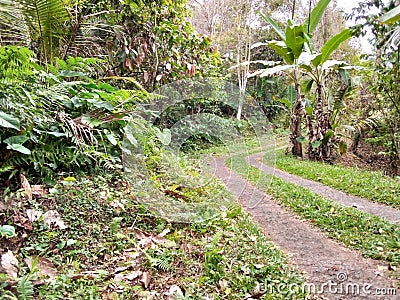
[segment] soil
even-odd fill
[[[364,258],[358,253],[349,249],[325,236],[322,232],[308,223],[300,219],[292,213],[279,205],[267,194],[259,190],[251,184],[234,173],[224,165],[225,158],[216,158],[212,163],[214,175],[222,180],[230,191],[236,196],[239,202],[254,218],[273,242],[289,255],[291,263],[295,264],[300,271],[305,272],[308,285],[316,287],[317,295],[326,299],[395,299],[399,296],[381,296],[376,294],[376,288],[394,288],[395,280],[390,278],[387,273],[388,266],[385,262]],[[252,203],[259,203],[251,208],[248,205],[250,198]]]
[[[343,156],[339,157],[337,162],[344,166],[349,167],[356,167],[362,169],[373,171],[381,171],[385,174],[390,176],[396,175],[396,171],[390,168],[390,161],[388,157],[381,153],[379,153],[385,149],[379,149],[370,145],[361,142],[357,149],[357,153],[355,154],[349,151]],[[398,173],[400,170],[397,170]]]

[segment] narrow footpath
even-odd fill
[[[286,181],[306,188],[314,192],[319,195],[337,202],[345,206],[353,207],[371,214],[382,217],[391,222],[398,224],[400,224],[400,212],[398,209],[382,204],[373,202],[356,196],[350,195],[317,182],[306,179],[266,165],[260,162],[265,153],[257,153],[247,157],[246,160],[249,164],[267,173],[272,174]]]
[[[251,184],[237,175],[224,164],[225,158],[217,158],[211,162],[211,167],[215,176],[221,179],[243,207],[250,213],[262,228],[271,241],[289,255],[291,261],[300,271],[306,273],[309,290],[314,288],[319,299],[387,299],[391,300],[398,299],[400,291],[397,289],[397,295],[377,295],[384,289],[393,289],[395,281],[381,271],[386,264],[385,262],[365,258],[355,251],[349,249],[327,237],[320,231],[308,223],[302,220],[276,203],[269,195],[259,190]],[[259,204],[252,208],[248,208],[249,199],[254,199],[250,202]],[[257,155],[247,158],[253,163],[257,163]]]

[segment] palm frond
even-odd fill
[[[31,39],[41,42],[40,43],[42,55],[45,61],[52,61],[60,46],[62,40],[65,33],[63,29],[65,23],[70,19],[63,1],[61,0],[19,0],[22,7],[21,10],[25,18],[26,23],[30,29]]]

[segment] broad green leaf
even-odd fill
[[[86,116],[82,116],[82,118],[81,119],[83,124],[86,124],[90,126],[91,127],[95,127],[103,123],[102,122],[102,121],[97,118],[93,119],[89,118],[91,117],[87,115]]]
[[[398,21],[400,21],[400,5],[399,5],[386,13],[380,17],[380,21],[386,24],[392,24]]]
[[[310,33],[314,32],[323,16],[325,11],[331,0],[320,0],[313,9],[310,14],[309,19],[307,19],[304,25],[304,31],[308,33]]]
[[[134,137],[133,132],[133,128],[129,125],[128,124],[125,128],[125,137],[129,142],[129,143],[135,147],[137,147],[138,143],[137,139]]]
[[[297,142],[302,143],[302,144],[307,142],[307,139],[303,136],[298,136],[296,139]]]
[[[84,77],[87,75],[81,72],[74,71],[68,70],[61,70],[59,73],[60,76],[67,77]]]
[[[20,130],[20,124],[19,120],[15,117],[11,115],[5,113],[1,111],[0,112],[0,126],[6,128],[11,128],[13,129]]]
[[[288,106],[289,108],[293,106],[293,102],[294,104],[296,100],[296,91],[294,86],[292,85],[288,85],[287,90],[287,96],[290,103],[290,106]]]
[[[284,98],[279,98],[281,99],[277,99],[274,101],[281,103],[286,107],[290,109],[292,106],[292,104],[288,99]]]
[[[329,130],[324,136],[324,137],[322,141],[323,144],[326,145],[328,143],[329,139],[333,137],[334,136],[334,132],[331,130]]]
[[[110,103],[103,101],[97,101],[93,102],[93,105],[97,108],[104,108],[108,110],[109,111],[113,111],[114,109],[114,108]]]
[[[321,142],[319,141],[313,141],[311,144],[311,145],[313,149],[317,149],[321,144]]]
[[[339,144],[339,151],[342,156],[347,153],[347,143],[344,141],[340,141]]]
[[[55,132],[49,132],[46,131],[42,133],[46,133],[53,136],[58,137],[62,137],[67,135],[65,133]]]
[[[261,73],[260,77],[268,77],[276,74],[277,73],[288,70],[293,68],[293,65],[285,65],[281,66],[277,66],[272,68],[266,69]]]
[[[293,64],[294,62],[294,56],[290,49],[288,48],[284,42],[280,41],[271,41],[267,43],[269,47],[273,49],[287,64]]]
[[[169,145],[171,141],[171,131],[169,129],[165,128],[164,127],[163,131],[162,131],[157,128],[157,130],[156,135],[163,145]]]
[[[324,63],[327,59],[328,60],[332,52],[336,50],[340,45],[340,44],[348,39],[352,36],[352,31],[349,29],[345,29],[327,41],[321,50],[322,55],[320,63]]]
[[[347,86],[350,86],[351,84],[351,79],[348,71],[346,70],[341,68],[339,71],[341,77],[344,82]]]
[[[117,141],[114,135],[112,134],[106,134],[106,136],[109,142],[114,146],[118,145],[117,144]]]
[[[0,228],[0,236],[8,238],[15,236],[15,227],[8,225],[1,225]]]
[[[287,26],[286,29],[286,44],[288,48],[290,48],[292,53],[293,53],[295,59],[297,59],[301,54],[302,53],[305,40],[304,38],[302,26],[296,25],[298,26]]]
[[[13,150],[19,152],[23,154],[30,155],[31,153],[31,151],[27,148],[20,144],[8,144],[7,149]]]
[[[317,57],[321,55],[319,53],[315,54],[311,54],[306,52],[302,52],[298,59],[297,63],[300,65],[303,65],[310,66]]]
[[[312,86],[314,82],[314,81],[315,80],[311,79],[307,81],[305,88],[305,92],[308,93],[311,91]]]
[[[313,114],[314,109],[313,106],[310,105],[305,107],[305,112],[306,110],[307,115],[312,116]]]
[[[315,53],[315,47],[310,35],[306,32],[304,30],[304,38],[306,42],[305,44],[306,50],[308,46],[308,48],[309,52],[314,53]]]
[[[4,140],[3,142],[7,144],[22,144],[28,140],[30,138],[24,135],[19,135],[17,136],[12,136]]]
[[[264,20],[268,22],[279,36],[282,40],[283,41],[287,40],[284,32],[277,24],[273,19],[266,15],[262,13],[260,13],[260,14]]]

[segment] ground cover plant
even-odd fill
[[[336,189],[377,202],[383,203],[395,207],[400,208],[400,187],[398,178],[393,178],[383,175],[382,172],[374,171],[367,171],[353,167],[346,167],[339,165],[332,165],[306,160],[300,160],[296,158],[284,155],[283,151],[277,151],[276,158],[276,166],[277,168],[302,177],[322,183]]]
[[[66,179],[57,183],[48,194],[26,199],[23,191],[8,196],[0,215],[3,224],[11,224],[15,231],[11,236],[1,235],[1,248],[13,249],[6,253],[17,262],[14,266],[4,264],[6,255],[1,258],[6,269],[1,278],[1,293],[8,299],[77,299],[120,299],[133,298],[146,299],[152,295],[159,299],[172,294],[183,299],[201,299],[208,296],[217,299],[238,299],[258,293],[264,287],[282,282],[301,284],[303,279],[287,262],[287,257],[265,237],[260,229],[240,207],[234,203],[214,218],[202,223],[185,224],[168,222],[155,216],[140,203],[135,191],[129,185],[129,181],[123,175],[103,173],[99,176],[83,177],[72,180]],[[265,299],[299,299],[301,294],[294,294],[288,289],[284,291],[275,291]]]

